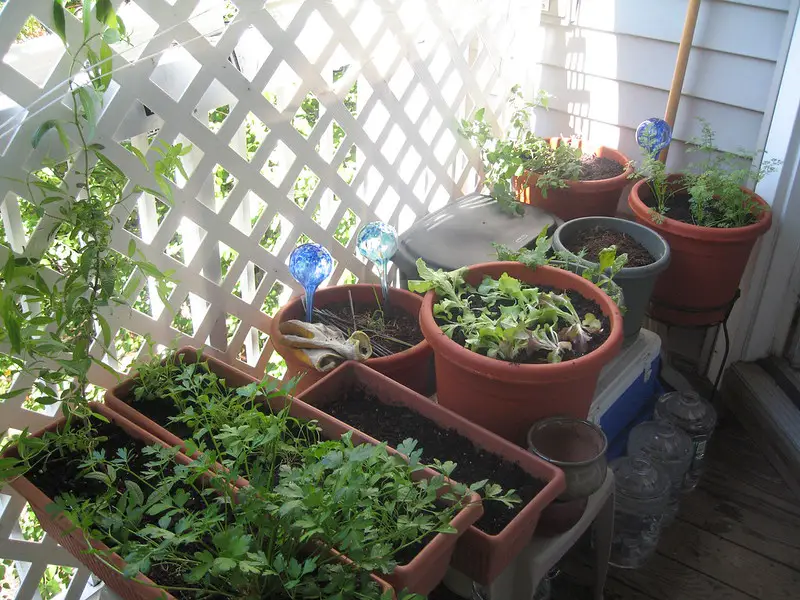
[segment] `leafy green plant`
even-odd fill
[[[529,186],[528,174],[535,174],[535,184],[545,198],[549,189],[567,187],[567,181],[579,179],[581,171],[581,150],[562,142],[554,146],[546,139],[535,136],[529,128],[534,109],[542,106],[546,108],[549,96],[542,91],[533,102],[525,101],[518,85],[511,88],[508,102],[512,111],[508,133],[503,137],[496,137],[492,127],[485,119],[485,108],[476,109],[471,120],[461,120],[459,132],[479,149],[484,167],[485,182],[503,210],[512,214],[522,214],[523,209],[516,200],[515,185]]]
[[[172,199],[171,175],[182,168],[179,158],[188,150],[180,145],[159,147],[156,160],[149,161],[140,153],[136,154],[153,179],[153,187],[131,184],[118,166],[103,153],[104,147],[94,140],[103,97],[112,81],[112,52],[109,44],[128,39],[124,23],[115,13],[109,0],[82,3],[83,36],[78,43],[67,42],[65,27],[65,8],[59,0],[53,2],[55,33],[60,36],[72,58],[68,95],[73,113],[70,120],[51,119],[44,122],[33,135],[31,144],[36,149],[46,136],[58,135],[65,158],[55,160],[46,156],[41,169],[33,171],[23,183],[41,228],[47,228],[46,235],[33,237],[47,247],[41,255],[10,253],[2,269],[0,296],[0,338],[19,359],[15,368],[34,375],[39,404],[62,403],[62,411],[67,415],[83,406],[89,390],[89,370],[94,363],[107,369],[101,359],[113,342],[106,312],[119,305],[130,304],[129,290],[137,284],[127,282],[125,276],[136,270],[157,280],[159,291],[166,301],[168,273],[163,273],[146,260],[140,260],[135,241],[129,245],[126,256],[111,250],[111,235],[115,222],[111,210],[143,191],[170,203]],[[6,393],[4,397],[27,392],[23,387]]]
[[[700,118],[702,126],[701,136],[689,140],[688,151],[701,157],[698,161],[691,163],[683,173],[669,182],[665,164],[654,156],[646,157],[630,178],[646,178],[656,204],[649,211],[654,222],[661,223],[673,206],[677,195],[689,194],[689,207],[693,224],[704,227],[721,228],[741,227],[754,223],[765,208],[756,202],[744,188],[751,187],[779,168],[781,161],[774,159],[763,160],[756,166],[757,153],[742,151],[735,153],[721,151],[716,145],[714,132],[708,122]]]
[[[486,276],[478,287],[471,286],[464,279],[465,268],[449,272],[429,269],[422,258],[416,263],[421,280],[409,281],[409,290],[421,293],[434,289],[439,297],[433,307],[433,313],[443,332],[472,351],[493,358],[514,362],[560,362],[566,355],[579,356],[589,351],[589,343],[593,336],[601,332],[603,325],[599,318],[591,313],[579,315],[567,293],[545,292],[521,282],[505,273],[498,279]]]
[[[590,261],[590,266],[575,260],[570,253],[557,251],[552,248],[552,237],[547,235],[547,228],[544,228],[537,237],[533,248],[525,248],[515,251],[505,245],[499,244],[493,244],[497,253],[498,261],[517,261],[533,269],[546,265],[563,269],[578,274],[595,284],[607,294],[624,313],[624,300],[621,287],[613,280],[616,275],[625,265],[628,259],[627,254],[616,255],[616,246],[611,246],[602,250],[599,255],[599,262]],[[582,250],[576,255],[580,259],[585,259],[585,254]]]

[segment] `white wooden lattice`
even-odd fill
[[[285,266],[293,246],[309,237],[329,248],[337,262],[332,282],[369,274],[353,253],[355,227],[378,217],[404,230],[418,217],[475,186],[477,159],[457,133],[457,121],[475,106],[500,107],[507,87],[498,73],[506,18],[487,1],[357,0],[270,1],[254,0],[127,0],[115,3],[132,34],[132,45],[116,45],[114,82],[106,97],[96,140],[134,183],[149,184],[144,168],[122,144],[127,143],[151,155],[160,142],[191,144],[192,150],[183,160],[189,178],[176,177],[175,205],[168,208],[146,193],[117,209],[114,248],[123,254],[133,238],[152,264],[175,272],[170,304],[178,315],[161,305],[147,278],[132,272],[129,282],[138,309],[109,314],[118,353],[104,359],[122,373],[137,353],[147,351],[136,334],[147,334],[160,343],[207,344],[210,352],[254,374],[263,374],[274,353],[267,336],[270,312],[297,289]],[[36,255],[48,245],[51,222],[32,220],[24,186],[14,182],[37,168],[47,143],[33,153],[29,137],[45,119],[69,116],[62,101],[69,60],[54,34],[21,41],[17,37],[30,15],[48,27],[51,17],[50,0],[8,0],[0,11],[0,260],[5,261],[9,251]],[[20,524],[25,502],[8,489],[0,491],[0,558],[10,564],[0,598],[40,598],[38,587],[47,565],[79,566],[75,560],[49,540],[27,541]],[[55,414],[20,396],[0,403],[0,429],[44,426]],[[62,598],[86,598],[94,591],[85,569],[76,571]],[[23,376],[10,383],[0,377],[2,389],[31,385]],[[320,106],[313,128],[301,106]],[[102,387],[115,380],[99,368],[93,380]],[[68,35],[79,35],[79,21],[69,18]]]

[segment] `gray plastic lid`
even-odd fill
[[[616,459],[609,464],[615,476],[615,493],[636,499],[647,500],[666,497],[670,490],[671,482],[669,475],[662,467],[641,456],[632,457],[628,456]]]
[[[414,278],[418,276],[415,262],[422,257],[430,267],[452,270],[468,265],[496,260],[496,254],[492,242],[506,245],[517,251],[532,242],[545,227],[557,226],[562,222],[553,215],[533,206],[522,204],[525,213],[521,216],[509,215],[503,212],[492,197],[477,193],[465,196],[422,218],[399,237],[398,250],[392,260],[406,278]]]
[[[693,448],[691,439],[687,433],[671,423],[663,421],[649,421],[638,424],[631,430],[628,441],[628,454],[633,457],[640,453],[664,463],[680,463],[685,461],[689,458]]]
[[[711,404],[692,391],[686,392],[675,391],[664,394],[658,399],[655,408],[655,415],[657,419],[665,419],[675,424],[690,433],[706,433],[715,427],[717,419],[716,411]]]

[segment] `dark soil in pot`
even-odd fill
[[[624,253],[628,255],[628,261],[624,267],[639,267],[651,264],[656,261],[651,254],[640,244],[629,235],[623,232],[600,226],[596,226],[577,233],[563,245],[576,255],[585,250],[585,259],[597,263],[600,251],[612,245],[616,246],[618,256]]]
[[[625,173],[625,167],[610,158],[604,157],[600,157],[594,154],[581,156],[581,170],[580,181],[595,181],[613,178]]]
[[[696,225],[694,218],[691,211],[691,195],[685,192],[676,192],[670,199],[667,205],[668,209],[664,216],[668,218],[692,225]],[[652,192],[640,198],[644,204],[650,208],[657,208],[657,203],[655,196]],[[722,216],[713,203],[708,203],[705,208],[706,213],[712,218]],[[756,223],[757,219],[756,215],[754,214],[748,224]]]
[[[335,318],[335,325],[349,337],[354,332],[353,323],[355,315],[355,328],[368,334],[373,344],[378,343],[392,354],[407,350],[424,340],[419,326],[418,315],[411,315],[394,305],[385,306],[381,304],[380,308],[375,302],[367,304],[354,302],[353,311],[349,302],[338,302],[325,305],[322,309],[325,313],[331,313]],[[314,322],[320,322],[319,318],[315,316]],[[325,324],[332,325],[330,321],[326,320]]]
[[[458,465],[453,474],[455,480],[466,485],[486,479],[501,486],[503,490],[514,489],[523,501],[510,509],[498,502],[484,502],[484,514],[474,525],[492,536],[503,530],[513,519],[543,488],[542,482],[534,479],[516,464],[475,446],[470,440],[453,430],[442,429],[438,425],[408,408],[384,404],[361,387],[352,386],[345,395],[325,406],[325,412],[381,441],[385,441],[393,448],[407,438],[416,439],[423,450],[423,461],[437,458],[442,461],[451,460]]]
[[[561,361],[568,361],[590,353],[601,345],[610,336],[611,330],[610,322],[598,304],[592,300],[585,298],[577,292],[570,290],[561,290],[557,293],[566,295],[581,318],[589,312],[601,321],[602,329],[597,333],[593,334],[587,345],[586,351],[581,353],[575,350],[565,350],[562,354]],[[515,364],[548,364],[547,352],[540,351]],[[484,306],[481,296],[473,293],[469,298],[471,307],[477,316],[482,312]],[[452,340],[464,347],[466,340],[463,332],[459,329],[454,334]],[[499,303],[489,308],[489,314],[494,318],[498,317],[501,312]],[[523,289],[536,287],[543,292],[551,292],[556,290],[546,286],[533,286],[522,284]],[[440,326],[447,324],[446,319],[436,318],[436,323]],[[452,309],[453,315],[457,315],[460,309]],[[568,325],[561,322],[559,327]]]

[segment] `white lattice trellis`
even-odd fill
[[[183,162],[188,178],[175,177],[175,205],[168,207],[145,193],[116,208],[115,249],[123,254],[132,238],[155,266],[175,273],[169,308],[162,306],[146,277],[134,271],[128,284],[137,309],[109,314],[117,351],[104,359],[122,373],[142,347],[136,334],[147,334],[160,343],[207,344],[210,352],[256,375],[263,373],[274,353],[267,336],[269,313],[297,289],[285,266],[293,246],[308,238],[328,246],[337,262],[331,282],[369,275],[352,251],[356,226],[379,217],[404,230],[417,218],[475,185],[477,161],[457,132],[458,120],[475,106],[499,107],[507,87],[498,74],[507,21],[486,2],[403,0],[340,1],[186,0],[128,0],[114,3],[132,33],[132,45],[116,44],[114,84],[107,94],[96,137],[133,183],[148,183],[148,174],[126,145],[152,156],[162,143],[192,145]],[[44,120],[69,115],[62,101],[69,61],[58,38],[52,34],[25,40],[17,37],[31,15],[48,27],[51,17],[51,0],[9,0],[0,11],[0,261],[10,252],[36,255],[50,242],[51,221],[33,219],[24,187],[14,182],[39,166],[46,143],[33,153],[29,137]],[[47,565],[79,566],[77,562],[49,540],[27,541],[19,521],[25,502],[6,489],[0,495],[0,558],[12,561],[11,590],[0,590],[0,598],[39,598],[38,586]],[[0,429],[44,426],[54,415],[21,396],[0,403]],[[93,592],[86,570],[77,570],[63,598],[84,598]],[[95,382],[102,387],[114,382],[107,372],[97,368]],[[0,380],[0,385],[19,387],[32,383],[22,377],[13,382]],[[76,19],[68,19],[68,35],[81,27]]]

